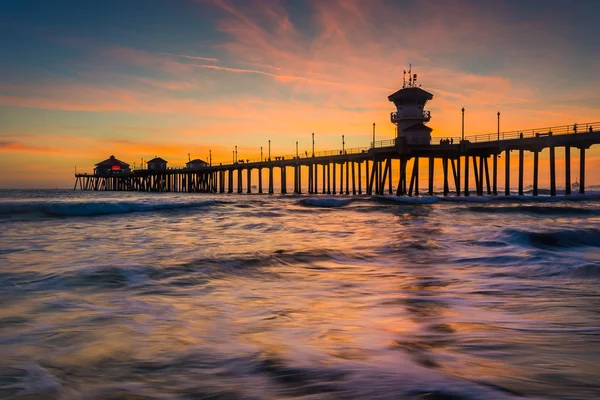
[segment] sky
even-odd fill
[[[168,160],[170,166],[182,166],[189,157],[207,159],[210,151],[214,162],[230,162],[235,145],[240,159],[258,158],[271,141],[271,155],[294,154],[297,140],[301,152],[310,149],[312,132],[317,150],[339,149],[344,134],[346,148],[368,146],[375,122],[377,140],[394,139],[395,133],[389,117],[394,108],[386,97],[402,87],[402,75],[411,63],[421,86],[435,97],[428,103],[434,139],[461,135],[461,107],[465,108],[465,135],[496,132],[497,112],[501,112],[501,131],[517,130],[600,121],[600,54],[597,42],[597,18],[600,13],[600,1],[512,1],[286,0],[241,1],[229,0],[0,0],[0,188],[72,188],[75,172],[92,172],[94,164],[112,155],[133,165],[157,156]],[[593,147],[585,162],[600,169],[600,151]],[[597,183],[590,173],[587,182]]]

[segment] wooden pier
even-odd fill
[[[288,194],[287,170],[293,169],[293,194],[361,195],[379,195],[416,196],[424,194],[434,195],[435,160],[441,160],[443,179],[443,196],[498,195],[498,158],[504,158],[504,195],[511,195],[511,162],[518,162],[518,195],[524,195],[524,161],[526,154],[533,153],[533,197],[539,194],[539,155],[542,150],[549,149],[550,196],[557,195],[556,174],[556,148],[564,148],[565,174],[564,194],[572,194],[571,153],[576,150],[579,156],[579,185],[576,189],[581,195],[585,193],[586,171],[585,158],[587,149],[600,142],[600,122],[530,130],[469,136],[464,139],[452,138],[452,144],[408,144],[404,138],[374,143],[369,147],[309,154],[304,157],[296,155],[268,159],[239,161],[231,164],[207,165],[200,168],[183,168],[160,170],[140,169],[126,172],[116,171],[91,174],[76,174],[75,190],[219,193],[274,193],[274,171],[279,168],[280,194]],[[419,160],[428,160],[428,184],[426,188],[419,188]],[[263,188],[263,173],[268,174],[268,186]],[[468,187],[472,176],[475,182],[475,188]],[[398,163],[399,169],[392,168],[393,163]],[[304,173],[307,178],[307,184],[303,184]],[[512,161],[513,156],[518,156],[518,160]]]

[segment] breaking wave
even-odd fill
[[[506,231],[510,241],[516,242],[517,244],[530,246],[543,249],[556,249],[576,247],[600,247],[600,229],[588,228],[590,229],[566,230],[560,230],[544,232],[537,232],[521,230],[510,230]]]
[[[106,201],[98,202],[24,202],[4,203],[0,204],[0,218],[5,216],[26,215],[40,215],[52,217],[91,216],[118,214],[123,214],[137,212],[146,212],[209,207],[223,202],[211,200],[204,201],[187,202],[156,203],[132,202],[122,201],[110,202]]]

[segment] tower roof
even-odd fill
[[[112,154],[109,158],[103,161],[96,164],[95,165],[95,166],[103,168],[109,167],[118,166],[122,168],[128,168],[129,164],[126,163],[115,158]]]
[[[429,100],[433,98],[432,94],[424,90],[419,87],[407,87],[403,88],[388,96],[388,100],[394,102],[395,105],[402,105],[408,101],[415,102],[422,104]]]

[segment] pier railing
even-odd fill
[[[465,140],[475,143],[492,142],[557,135],[563,135],[574,134],[597,131],[600,129],[600,122],[588,122],[586,123],[577,123],[573,124],[531,129],[469,135],[465,136]],[[369,146],[320,151],[313,153],[305,150],[297,154],[291,154],[280,156],[267,157],[246,159],[238,158],[237,162],[231,161],[212,162],[212,166],[227,165],[240,165],[273,161],[285,161],[299,159],[309,159],[315,157],[326,157],[364,153],[368,153],[370,149],[392,147],[396,145],[396,139],[389,139],[369,143]],[[431,146],[441,146],[456,145],[460,143],[460,136],[453,136],[445,138],[432,138]],[[188,170],[187,166],[169,166],[167,170]],[[147,168],[133,168],[132,171],[147,171]],[[86,172],[79,175],[88,175]]]
[[[551,135],[562,135],[579,133],[590,132],[600,129],[600,122],[591,122],[587,123],[556,126],[523,130],[510,131],[506,132],[481,134],[471,135],[465,136],[465,139],[471,142],[489,142],[524,138],[528,138]]]

